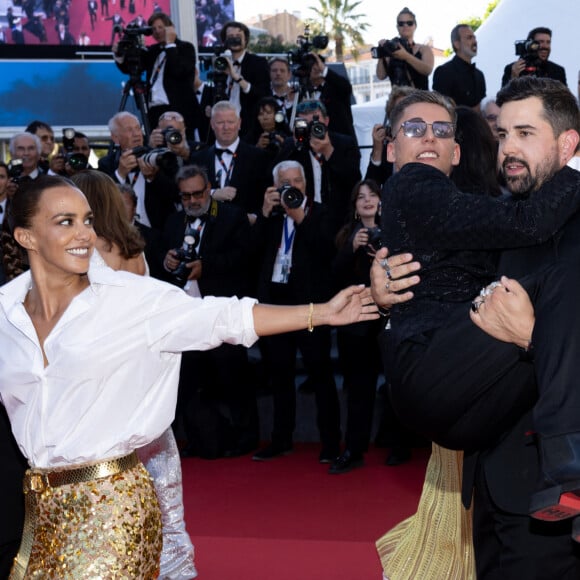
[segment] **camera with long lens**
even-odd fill
[[[268,133],[268,144],[267,149],[277,152],[281,148],[281,144],[279,140],[279,136],[284,140],[284,135],[282,132],[282,128],[284,124],[285,120],[284,114],[281,110],[277,110],[274,117],[275,125],[275,130]]]
[[[179,160],[176,154],[166,147],[162,147],[152,148],[144,146],[132,148],[132,154],[139,158],[143,158],[143,161],[149,165],[157,167],[169,176],[174,176],[180,168]]]
[[[74,140],[76,133],[75,128],[63,128],[63,147],[65,154],[65,162],[71,167],[73,171],[80,171],[88,168],[89,162],[87,156],[81,153],[74,153]]]
[[[539,55],[540,44],[536,41],[532,39],[515,41],[515,54],[517,56],[525,61],[525,67],[520,76],[529,75],[537,75],[538,70],[543,65]]]
[[[298,189],[288,184],[284,184],[276,190],[280,193],[281,200],[287,208],[291,209],[295,209],[299,208],[302,204],[304,200],[304,194]]]
[[[19,183],[21,179],[24,170],[23,161],[22,159],[14,159],[14,158],[9,161],[7,170],[8,176],[13,183]]]
[[[198,230],[191,227],[188,227],[184,236],[182,245],[174,250],[179,263],[177,267],[172,272],[172,276],[179,285],[184,286],[190,273],[190,268],[186,265],[199,258],[198,257],[196,249],[199,242],[200,234]]]
[[[400,59],[393,57],[393,53],[401,48],[412,54],[411,47],[406,39],[401,37],[397,37],[390,40],[386,40],[383,44],[371,48],[371,54],[372,58],[390,58],[388,70],[388,74],[392,85],[399,86],[410,86],[411,82],[408,73],[407,63]]]
[[[297,118],[294,125],[294,134],[296,147],[299,151],[309,144],[310,136],[314,137],[318,139],[324,139],[327,133],[327,128],[325,124],[320,121],[318,115],[314,115],[312,121],[309,122],[304,119]]]
[[[293,75],[301,79],[307,79],[310,75],[311,70],[316,61],[312,54],[312,50],[324,50],[328,45],[329,39],[327,35],[316,35],[310,38],[310,28],[306,26],[303,34],[297,38],[297,48],[288,52],[287,55]]]
[[[180,131],[171,126],[169,126],[164,129],[161,132],[163,136],[165,143],[169,145],[179,145],[184,140]]]
[[[152,36],[153,32],[153,27],[140,27],[130,23],[125,29],[122,25],[115,25],[113,28],[113,39],[117,34],[121,37],[117,44],[116,55],[122,59],[124,64],[128,69],[131,76],[140,77],[144,69],[143,59],[143,55],[147,50],[143,43],[142,36]]]

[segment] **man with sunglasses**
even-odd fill
[[[451,60],[436,68],[433,77],[433,90],[434,90],[453,99],[456,105],[462,105],[474,108],[479,111],[481,101],[486,97],[486,87],[484,75],[471,61],[477,56],[477,40],[472,28],[466,24],[459,24],[452,29],[451,40],[455,55]]]
[[[429,180],[421,179],[417,164],[400,167],[407,159],[450,170],[448,160],[455,147],[433,115],[429,119],[412,107],[393,112],[394,139],[391,154],[400,170],[387,184],[383,206],[383,232],[400,228],[386,243],[393,254],[411,250],[422,267],[421,276],[404,277],[420,268],[417,262],[409,263],[409,255],[388,258],[382,250],[371,274],[374,298],[380,305],[394,306],[388,328],[383,334],[386,354],[390,357],[393,403],[405,422],[447,447],[467,449],[463,481],[464,502],[467,506],[474,488],[474,538],[478,579],[555,578],[580,578],[580,551],[569,538],[580,539],[570,520],[556,521],[579,513],[575,501],[580,475],[575,376],[578,249],[580,176],[565,166],[580,142],[580,116],[573,95],[559,82],[528,77],[513,81],[498,94],[499,163],[513,199],[499,202],[460,194],[435,173]],[[486,286],[484,280],[497,278],[496,271],[520,278],[524,287],[505,277]],[[482,247],[503,249],[497,267],[492,255],[480,252]],[[535,230],[536,240],[516,242],[526,229]],[[468,295],[477,295],[477,279],[484,288],[471,306],[470,321]],[[535,301],[536,321],[530,304],[524,286]],[[521,212],[508,232],[512,211]],[[536,204],[535,217],[521,218]],[[412,143],[420,134],[425,142],[422,146]],[[436,119],[452,120],[440,111]]]
[[[244,210],[237,205],[219,201],[210,195],[212,186],[204,169],[195,165],[187,165],[180,169],[176,177],[182,209],[168,217],[161,241],[164,255],[163,264],[167,281],[184,287],[184,291],[193,296],[243,296],[249,294],[250,226]],[[208,352],[185,352],[182,360],[177,412],[178,420],[182,423],[188,444],[187,453],[200,455],[206,458],[241,455],[256,449],[258,442],[256,399],[248,376],[248,357],[246,348],[225,344]],[[185,264],[185,275],[175,276],[182,260],[177,250],[187,242],[187,237],[192,235],[195,253],[193,259]]]

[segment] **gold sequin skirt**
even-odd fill
[[[44,472],[30,469],[25,476],[26,518],[22,542],[10,575],[10,580],[47,578],[70,579],[154,579],[158,577],[160,556],[162,547],[162,529],[160,512],[151,478],[134,453],[123,458],[66,471]]]
[[[472,537],[472,517],[471,510],[466,510],[461,503],[462,452],[445,449],[433,443],[422,493],[416,513],[396,526],[376,542],[377,549],[384,571],[384,577],[390,580],[476,580]]]

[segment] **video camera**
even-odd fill
[[[157,167],[169,176],[174,176],[179,169],[180,164],[177,155],[169,149],[165,147],[152,148],[145,146],[132,148],[132,154],[138,158],[142,157],[144,162],[152,166]]]
[[[515,41],[515,54],[517,56],[525,61],[525,67],[520,76],[529,75],[535,75],[542,64],[541,60],[538,53],[541,45],[536,41],[532,39]]]
[[[324,139],[327,133],[327,126],[319,120],[318,115],[314,115],[312,121],[308,122],[302,118],[297,118],[294,125],[294,135],[297,149],[300,150],[309,144],[310,137],[312,136],[318,139]]]
[[[88,158],[83,153],[74,153],[74,140],[76,133],[75,128],[63,128],[63,147],[65,154],[65,160],[75,172],[87,169],[89,162]]]
[[[119,35],[120,39],[117,44],[116,55],[121,58],[129,70],[131,76],[140,77],[144,69],[142,61],[143,53],[147,51],[142,39],[143,36],[151,36],[153,33],[153,28],[148,26],[146,27],[140,27],[136,25],[129,24],[125,29],[120,25],[113,26],[113,39],[115,35]]]
[[[312,67],[316,62],[314,57],[311,53],[313,49],[322,50],[328,46],[329,39],[327,35],[317,35],[310,38],[310,29],[306,25],[303,35],[298,36],[297,41],[298,48],[288,52],[287,54],[293,75],[300,79],[309,77]]]

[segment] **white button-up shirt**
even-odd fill
[[[9,415],[15,437],[22,451],[33,467],[69,466],[123,455],[156,439],[169,427],[174,417],[181,355],[181,351],[210,349],[224,342],[249,346],[258,339],[253,326],[252,310],[256,301],[248,298],[192,298],[177,287],[156,280],[92,265],[89,271],[90,285],[72,301],[43,344],[49,366],[44,367],[43,355],[36,332],[23,304],[32,280],[29,271],[0,288],[0,394]]]

